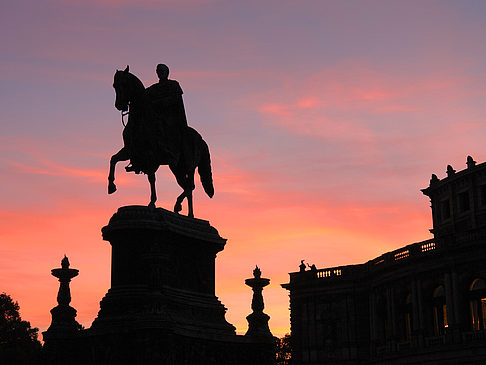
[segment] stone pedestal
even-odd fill
[[[123,329],[161,328],[177,333],[199,333],[205,336],[235,334],[235,328],[225,320],[225,308],[215,295],[215,255],[224,248],[226,240],[220,237],[216,229],[210,226],[209,222],[178,215],[160,208],[154,209],[138,206],[121,207],[102,230],[103,238],[111,243],[112,249],[111,287],[100,304],[101,309],[91,328],[96,333],[117,331]]]

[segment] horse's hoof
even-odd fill
[[[110,194],[114,193],[117,189],[115,184],[113,183],[109,183],[108,188],[108,194]]]
[[[148,208],[151,209],[155,209],[155,203],[154,202],[150,202],[148,205]]]
[[[179,213],[182,209],[182,205],[177,203],[176,203],[174,207],[174,211],[175,213]]]

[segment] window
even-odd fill
[[[480,192],[480,203],[482,206],[486,206],[486,184],[479,186]]]
[[[447,307],[445,301],[444,287],[441,285],[434,290],[433,297],[433,305],[434,327],[434,335],[439,336],[444,335],[448,326],[447,317]]]
[[[471,322],[472,330],[474,331],[478,331],[486,329],[486,284],[483,279],[477,278],[472,283],[469,289]]]
[[[443,201],[442,201],[440,205],[440,210],[441,220],[444,220],[450,218],[451,214],[450,211],[450,204],[448,199]]]
[[[465,212],[469,210],[470,208],[469,192],[468,191],[464,191],[466,192],[459,193],[458,197],[459,209],[460,212]]]

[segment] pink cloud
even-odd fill
[[[140,7],[144,7],[159,8],[165,6],[174,4],[181,5],[192,5],[210,3],[217,0],[89,0],[83,2],[84,5],[89,4],[97,5],[101,6],[120,7],[135,6]],[[72,5],[72,1],[62,0],[57,1],[64,4]]]
[[[412,121],[434,113],[434,119],[427,123],[433,125],[438,123],[437,113],[450,114],[449,110],[473,95],[481,92],[480,90],[472,91],[469,87],[471,79],[458,71],[454,74],[445,74],[441,70],[428,74],[418,74],[412,77],[378,70],[355,63],[344,63],[303,79],[286,80],[278,90],[268,90],[254,98],[246,100],[248,104],[262,114],[267,122],[295,133],[327,138],[347,139],[354,136],[360,139],[372,140],[378,131],[372,124],[377,116],[388,116],[392,118],[398,114],[402,120],[408,116]],[[458,110],[454,113],[464,115],[464,110]]]
[[[310,96],[312,97],[309,97],[303,98],[297,101],[297,106],[304,109],[311,108],[318,106],[320,104],[320,100],[316,97]]]

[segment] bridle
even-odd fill
[[[128,111],[125,111],[121,110],[121,122],[124,128],[125,126],[126,128],[126,125],[124,121],[124,117],[129,115],[129,109],[126,110]],[[128,109],[129,107],[129,101],[127,107]],[[121,71],[117,71],[117,73],[119,72]],[[117,90],[116,87],[115,90]],[[115,88],[115,85],[114,86]]]

